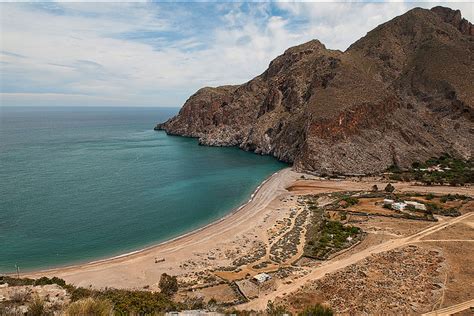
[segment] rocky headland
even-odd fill
[[[461,17],[460,11],[442,7],[435,7],[430,10],[416,8],[377,27],[344,51],[327,49],[320,41],[314,40],[289,49],[272,61],[264,73],[241,85],[202,88],[188,99],[177,116],[156,126],[155,130],[164,130],[169,134],[199,138],[199,144],[213,146],[236,146],[256,153],[272,155],[283,161],[293,164],[296,170],[319,173],[372,173],[385,170],[389,166],[409,167],[412,163],[445,153],[463,159],[471,159],[474,146],[473,128],[474,110],[474,29],[472,24]]]

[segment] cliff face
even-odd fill
[[[474,145],[474,62],[474,43],[473,26],[456,11],[436,6],[433,10],[414,9],[374,29],[343,52],[328,49],[316,40],[291,48],[272,61],[264,73],[242,85],[201,89],[189,98],[177,116],[155,127],[170,134],[197,137],[201,144],[215,146],[239,146],[243,149],[271,155],[294,164],[296,169],[324,173],[367,173],[381,171],[393,164],[405,167],[416,161],[422,161],[445,152],[464,158],[471,158]]]

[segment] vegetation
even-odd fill
[[[65,316],[80,316],[85,315],[106,316],[111,315],[113,311],[113,306],[111,302],[107,300],[93,298],[89,296],[89,298],[82,299],[73,303],[69,305],[65,312]]]
[[[62,287],[66,287],[66,282],[62,279],[55,277],[52,278],[42,277],[38,279],[22,278],[16,278],[8,276],[0,276],[0,284],[4,284],[7,283],[11,286],[20,286],[31,285],[35,286],[44,285],[56,284]]]
[[[474,182],[474,164],[473,160],[462,160],[452,157],[448,154],[444,154],[438,158],[432,158],[423,163],[419,162],[413,163],[411,168],[407,170],[402,170],[395,166],[391,166],[387,171],[391,172],[390,179],[400,181],[419,181],[427,185],[436,184],[447,184],[455,186]]]
[[[394,186],[390,183],[388,183],[384,190],[385,190],[385,192],[391,193],[395,190]]]
[[[468,196],[457,194],[449,194],[441,197],[440,200],[442,203],[446,203],[447,201],[464,200],[468,200],[469,198]]]
[[[266,313],[267,315],[274,316],[282,316],[280,315],[290,314],[286,307],[282,305],[277,305],[275,304],[271,301],[270,300],[267,304]]]
[[[151,314],[169,311],[185,309],[188,307],[184,304],[176,303],[171,300],[168,296],[161,293],[154,293],[149,291],[112,289],[99,290],[95,290],[80,288],[74,288],[71,293],[71,297],[72,301],[76,301],[87,298],[92,297],[96,299],[109,301],[113,304],[115,314],[119,315],[130,314]]]
[[[37,296],[35,296],[33,300],[30,304],[28,304],[27,316],[43,316],[48,314],[46,308],[44,301],[42,300]]]
[[[340,200],[345,202],[343,207],[345,208],[358,204],[359,200],[357,198],[349,196],[345,196]]]
[[[314,225],[308,229],[307,236],[307,243],[305,247],[304,256],[321,260],[327,259],[330,254],[346,247],[351,244],[351,240],[357,236],[362,231],[357,227],[344,225],[340,222],[323,219],[319,225]]]
[[[333,310],[328,307],[326,307],[320,304],[316,304],[316,305],[308,307],[302,312],[297,315],[302,316],[332,316],[333,314]]]
[[[165,273],[163,273],[160,278],[159,285],[161,291],[164,295],[171,296],[175,294],[178,290],[178,282],[176,276],[171,276]]]

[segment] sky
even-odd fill
[[[474,22],[474,4],[467,2],[276,2],[182,2],[143,3],[139,2],[115,3],[101,2],[21,3],[0,3],[0,105],[15,106],[49,105],[54,106],[181,106],[189,96],[202,87],[244,83],[263,72],[271,61],[290,47],[317,38],[328,48],[343,50],[378,25],[415,7],[430,8],[439,4],[459,10],[469,21]]]

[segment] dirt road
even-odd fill
[[[423,314],[422,316],[437,316],[452,315],[459,312],[466,310],[470,308],[474,308],[474,299],[465,302],[447,307],[431,312]]]
[[[421,239],[442,229],[462,221],[474,215],[474,213],[466,213],[464,215],[435,224],[421,231],[407,237],[390,240],[381,244],[370,247],[343,259],[326,262],[307,275],[290,284],[280,286],[277,291],[275,291],[263,297],[258,298],[250,302],[238,306],[239,309],[246,310],[264,310],[269,300],[273,301],[277,298],[293,292],[297,290],[310,280],[316,280],[321,278],[328,274],[344,268],[350,265],[360,261],[374,254],[389,251],[396,248],[402,247],[415,242],[422,242]]]

